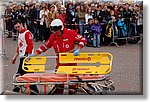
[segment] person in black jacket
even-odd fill
[[[68,24],[68,28],[73,29],[74,29],[74,25],[72,24],[75,24],[75,12],[72,8],[72,3],[68,3],[67,5],[67,9],[66,12]]]
[[[22,12],[18,11],[18,6],[17,5],[13,5],[13,11],[11,12],[12,22],[16,19],[21,19],[21,13]],[[15,42],[18,35],[18,33],[16,29],[13,29],[13,39]]]
[[[128,30],[129,32],[129,28],[131,23],[130,24],[130,19],[132,16],[132,12],[129,8],[129,4],[127,2],[125,5],[125,9],[123,11],[123,15],[124,21],[127,26],[127,32]],[[127,33],[128,36],[128,32]]]
[[[91,18],[88,19],[88,23],[85,27],[84,25],[84,37],[86,38],[87,42],[86,46],[93,46],[93,38],[94,40],[93,35],[91,28],[91,27],[93,23],[93,19]]]
[[[4,17],[5,22],[6,26],[5,30],[7,31],[8,29],[8,34],[7,38],[12,38],[12,30],[13,28],[12,23],[12,19],[11,14],[12,10],[9,5],[6,5],[6,7]]]
[[[29,25],[30,26],[29,30],[31,31],[33,35],[35,34],[34,27],[34,15],[33,17],[34,13],[33,14],[34,10],[34,6],[36,6],[34,4],[30,4],[30,8],[28,9],[30,9],[29,14],[30,19],[29,17],[30,22]]]
[[[35,8],[33,8],[33,9],[30,16],[32,17],[32,18],[31,22],[33,26],[33,33],[34,31],[33,35],[34,33],[34,38],[36,42],[39,40],[39,34],[40,20],[40,5],[41,4],[37,3],[35,4]]]

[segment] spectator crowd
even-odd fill
[[[120,42],[124,44],[127,42],[125,41],[132,42],[139,42],[139,44],[142,40],[141,37],[143,33],[143,6],[142,2],[139,4],[133,3],[135,2],[130,3],[124,2],[125,3],[118,2],[118,4],[116,4],[112,2],[85,2],[87,1],[79,2],[67,2],[63,5],[62,6],[62,2],[35,2],[37,3],[29,2],[27,1],[20,4],[18,4],[14,2],[12,4],[6,5],[5,14],[4,13],[5,29],[8,34],[7,38],[13,38],[14,42],[17,38],[18,32],[14,29],[12,24],[15,19],[20,19],[25,27],[27,27],[32,33],[36,42],[42,41],[43,42],[47,41],[50,36],[52,33],[50,27],[51,22],[55,19],[60,19],[64,24],[66,28],[73,29],[81,35],[85,37],[87,40],[87,46],[98,47],[102,45],[109,45],[112,40],[115,40]],[[130,39],[125,39],[128,38]]]

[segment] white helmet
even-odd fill
[[[59,19],[54,19],[51,23],[50,27],[51,25],[50,29],[51,28],[52,31],[56,31],[60,29],[63,30],[64,29],[63,22]]]

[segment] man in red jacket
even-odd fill
[[[19,55],[20,61],[17,73],[15,74],[22,75],[26,73],[22,68],[22,66],[24,58],[33,53],[33,41],[32,43],[33,36],[31,32],[25,28],[23,26],[21,21],[17,19],[15,20],[14,20],[13,24],[15,29],[19,32],[18,39],[18,46],[16,50],[16,52],[13,58],[12,59],[12,64],[15,64],[17,58]],[[38,92],[38,90],[36,86],[35,85],[31,85],[31,89],[36,90],[34,91]],[[15,89],[14,87],[13,91],[18,92],[19,92],[20,88],[15,86]],[[33,94],[32,92],[31,94]]]
[[[51,29],[53,32],[53,33],[50,37],[48,41],[38,49],[36,51],[34,55],[35,56],[36,56],[46,51],[50,48],[53,47],[53,48],[55,52],[57,56],[59,54],[57,53],[67,52],[74,53],[75,56],[79,55],[80,49],[84,47],[86,44],[86,39],[75,31],[73,30],[68,29],[64,28],[64,26],[61,20],[60,19],[56,19],[51,22]],[[77,64],[75,63],[61,64],[60,65],[59,60],[57,57],[56,62],[57,62],[56,69],[60,66],[74,66]],[[60,93],[60,90],[55,92],[57,93],[55,94],[61,94],[63,93],[62,89]],[[75,45],[78,44],[78,46],[75,50]],[[32,54],[31,56],[33,56]]]
[[[36,51],[34,56],[36,56],[46,51],[50,48],[53,47],[55,51],[56,54],[64,52],[68,52],[72,53],[73,52],[75,56],[79,53],[81,48],[83,48],[86,44],[86,39],[75,31],[73,30],[68,29],[64,28],[62,21],[60,19],[56,19],[51,22],[51,29],[53,32],[53,33],[50,37],[48,41],[38,49]],[[56,69],[57,68],[59,67],[57,66],[64,65],[62,66],[67,65],[75,65],[73,64],[60,64],[58,59],[56,59],[57,63]],[[75,50],[75,45],[78,44],[78,48],[76,49]]]

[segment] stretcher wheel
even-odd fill
[[[101,90],[97,92],[95,91],[92,93],[95,95],[106,95],[108,90],[110,89],[106,87],[101,87]]]
[[[115,87],[114,86],[110,86],[110,88],[108,88],[112,91],[116,90],[115,89]]]
[[[100,95],[106,95],[108,90],[110,89],[107,87],[102,87],[102,92],[100,92]]]
[[[102,95],[106,95],[107,94],[107,90],[104,90],[98,94]]]
[[[92,95],[106,95],[107,94],[107,90],[104,90],[100,92],[93,92]]]

